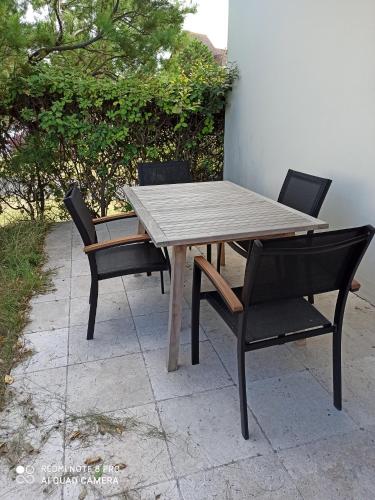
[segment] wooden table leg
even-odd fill
[[[169,319],[168,324],[169,345],[168,362],[167,371],[177,371],[180,339],[181,321],[183,297],[184,273],[186,261],[186,246],[174,246],[173,249],[171,266],[172,270],[170,290]]]

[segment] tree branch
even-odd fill
[[[82,49],[90,45],[103,38],[103,33],[99,33],[94,37],[85,41],[72,44],[66,44],[54,46],[47,47],[43,47],[33,52],[29,57],[29,62],[32,63],[37,62],[45,58],[49,54],[53,52],[61,52],[78,49]]]
[[[53,8],[55,13],[59,28],[59,32],[55,46],[60,45],[63,39],[63,35],[64,33],[62,20],[60,14],[60,0],[55,0]]]

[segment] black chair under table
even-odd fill
[[[134,213],[103,217],[93,220],[77,186],[72,186],[66,194],[64,199],[64,203],[74,222],[80,234],[84,244],[84,251],[88,257],[91,274],[91,286],[89,299],[90,309],[87,336],[88,341],[93,338],[94,333],[98,294],[98,287],[99,281],[124,275],[160,271],[161,281],[161,290],[164,294],[163,271],[168,270],[168,263],[161,249],[155,247],[147,234],[141,234],[129,235],[122,238],[98,242],[95,225],[129,217],[135,217]]]
[[[330,179],[319,177],[289,169],[284,181],[277,201],[284,205],[314,217],[318,217],[319,213],[328,191],[332,182]],[[227,243],[231,248],[241,255],[246,258],[253,241],[236,241]],[[218,246],[217,269],[220,273],[220,264],[222,248],[222,244]]]
[[[171,160],[173,161],[159,162],[152,162],[142,163],[138,165],[138,171],[139,185],[143,186],[148,185],[179,184],[177,183],[189,183],[193,182],[191,174],[189,161],[185,160]],[[207,258],[209,262],[211,262],[212,254],[212,248],[209,243],[207,246]]]
[[[245,439],[249,439],[245,369],[245,352],[330,333],[332,338],[334,405],[340,411],[342,407],[341,370],[341,337],[345,307],[354,274],[374,234],[374,228],[369,226],[261,241],[256,240],[252,246],[247,258],[243,287],[232,289],[214,267],[202,257],[196,257],[194,263],[192,306],[192,364],[199,364],[199,328],[200,300],[205,299],[218,312],[237,337],[237,354],[242,433]],[[304,297],[333,291],[338,291],[334,316],[333,320],[327,319]],[[201,276],[202,270],[215,287],[215,291],[201,292]]]

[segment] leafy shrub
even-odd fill
[[[235,71],[217,65],[208,51],[198,41],[192,41],[175,54],[167,64],[152,74],[128,73],[114,80],[101,78],[83,74],[81,69],[54,68],[46,63],[25,76],[15,78],[10,86],[0,115],[11,117],[3,131],[0,152],[2,159],[0,163],[0,199],[13,207],[24,210],[32,217],[45,215],[48,199],[60,199],[72,180],[78,181],[94,214],[105,215],[111,202],[118,198],[118,190],[122,185],[137,183],[136,166],[141,161],[180,159],[190,159],[194,180],[220,179],[222,175],[225,97],[233,82]]]

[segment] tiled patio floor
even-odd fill
[[[290,345],[247,354],[247,373],[251,437],[248,442],[241,437],[234,338],[213,310],[204,304],[201,319],[201,364],[196,366],[190,365],[189,316],[192,259],[199,249],[188,251],[180,369],[167,374],[166,363],[168,293],[161,295],[159,276],[135,276],[110,280],[101,284],[95,338],[89,342],[85,340],[88,310],[89,270],[80,239],[70,222],[57,225],[48,237],[49,266],[57,269],[54,277],[55,291],[33,299],[30,323],[25,332],[25,342],[35,353],[13,371],[15,381],[10,388],[10,400],[0,428],[0,441],[12,443],[11,455],[0,455],[1,498],[16,500],[50,498],[78,499],[105,498],[184,500],[233,499],[373,499],[375,495],[375,309],[354,294],[350,296],[346,317],[343,351],[344,365],[344,411],[337,412],[332,405],[330,337],[309,340],[305,347]],[[43,466],[79,467],[89,458],[101,457],[106,484],[81,484],[84,473],[43,472]],[[232,285],[238,284],[243,271],[243,260],[228,250],[224,275]],[[136,229],[119,221],[100,229],[100,240],[119,236]],[[16,474],[10,465],[33,465],[35,482],[29,484],[27,472],[15,481]],[[332,310],[333,296],[317,297],[317,306],[327,313]],[[64,477],[66,484],[39,484],[44,476]],[[106,469],[117,464],[123,464],[117,473]]]

